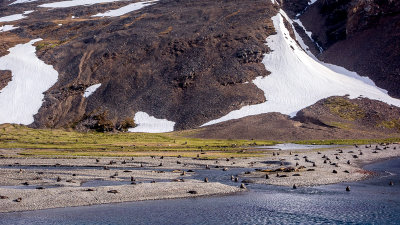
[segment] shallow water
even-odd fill
[[[308,145],[289,143],[281,143],[283,144],[278,144],[270,146],[258,146],[254,148],[258,148],[266,149],[285,150],[295,150],[312,149],[322,149],[329,148],[342,147],[346,145]]]
[[[225,196],[137,202],[54,209],[29,212],[7,213],[0,214],[0,224],[327,224],[400,224],[400,158],[377,163],[366,166],[365,168],[376,172],[377,176],[371,179],[363,181],[313,187],[301,188],[294,190],[288,187],[280,187],[268,185],[248,185],[248,192]],[[230,182],[218,172],[213,172],[215,180],[222,179]],[[351,188],[350,192],[345,192],[345,188],[348,184]],[[390,181],[395,182],[394,186],[388,186]],[[200,172],[197,176],[205,175]]]

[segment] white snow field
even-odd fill
[[[0,90],[0,124],[4,123],[31,124],[34,120],[33,116],[38,112],[43,102],[44,95],[43,93],[56,83],[58,77],[58,73],[51,65],[47,65],[36,56],[33,44],[42,39],[35,39],[25,44],[21,44],[9,49],[9,54],[0,58],[0,70],[12,70],[12,79],[7,86]]]
[[[86,99],[87,98],[95,92],[101,85],[101,83],[97,84],[91,86],[86,89],[83,95]]]
[[[3,32],[10,31],[18,28],[19,27],[15,27],[12,25],[3,25],[5,26],[0,26],[0,33]]]
[[[20,14],[15,14],[3,17],[0,17],[0,22],[9,22],[19,20],[25,18],[27,14],[29,14],[33,12],[34,11],[25,11],[24,13]]]
[[[17,0],[13,2],[8,5],[18,4],[25,3],[34,2],[38,0]]]
[[[116,17],[121,16],[128,13],[141,9],[145,7],[153,4],[159,0],[152,0],[150,1],[146,1],[133,3],[126,6],[122,7],[118,9],[108,11],[104,13],[99,13],[91,17]]]
[[[121,1],[125,1],[123,0],[71,0],[67,1],[63,1],[50,3],[39,5],[39,7],[52,8],[64,8],[78,6],[84,6],[96,4],[114,2]]]
[[[156,133],[171,132],[174,130],[175,122],[169,121],[165,119],[158,119],[152,116],[151,116],[144,112],[139,112],[135,113],[134,121],[137,126],[133,128],[129,129],[129,132],[135,132]]]
[[[332,96],[343,96],[348,94],[350,98],[356,98],[361,96],[385,102],[393,105],[400,106],[400,100],[388,96],[386,92],[381,89],[376,87],[370,80],[337,66],[330,66],[328,67],[303,51],[291,37],[283,22],[282,12],[272,18],[277,34],[267,37],[267,44],[273,52],[265,55],[263,63],[271,74],[265,77],[257,77],[253,82],[257,87],[263,90],[267,101],[261,104],[246,106],[240,109],[231,112],[221,118],[207,122],[203,126],[210,125],[229,120],[241,118],[247,116],[271,112],[279,112],[286,115],[295,116],[298,111],[315,103],[319,100],[325,98]],[[297,40],[301,43],[303,40]]]

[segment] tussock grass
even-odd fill
[[[227,140],[187,138],[174,133],[151,134],[145,133],[102,133],[96,132],[82,133],[57,129],[34,129],[24,126],[7,124],[0,126],[0,148],[7,149],[23,149],[21,155],[45,155],[86,156],[137,156],[156,155],[175,156],[180,155],[184,157],[196,157],[198,153],[203,158],[234,157],[246,157],[260,153],[245,153],[245,150],[253,146],[266,145],[272,145],[278,143],[273,141]]]

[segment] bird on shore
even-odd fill
[[[348,185],[346,188],[346,191],[350,192],[348,191],[350,191],[350,187]]]

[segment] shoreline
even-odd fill
[[[116,158],[104,158],[82,157],[73,159],[69,158],[26,158],[12,157],[0,158],[0,196],[7,196],[0,200],[0,213],[103,204],[138,201],[208,196],[232,194],[245,190],[238,187],[242,184],[260,184],[284,186],[315,186],[368,179],[374,176],[371,172],[363,169],[367,165],[400,157],[400,144],[392,144],[387,146],[376,145],[368,146],[345,146],[326,149],[292,150],[265,150],[265,157],[251,158],[236,158],[212,160],[199,160],[195,158],[160,157]],[[202,180],[209,175],[209,183]],[[132,178],[135,184],[130,184]],[[21,202],[15,201],[21,197]],[[351,164],[346,164],[349,159]],[[108,193],[112,191],[117,193]]]

